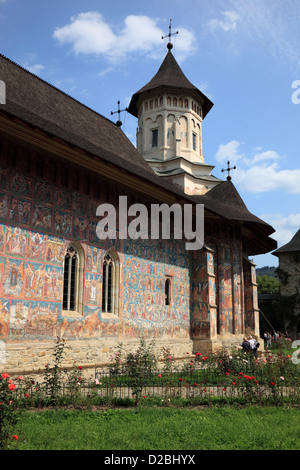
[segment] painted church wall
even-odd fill
[[[199,252],[195,252],[193,262],[194,261],[192,283],[192,313],[191,330],[194,339],[210,339],[211,333],[211,328],[209,298],[209,281],[207,257],[208,255],[204,249]]]
[[[244,285],[245,307],[245,330],[247,334],[252,332],[259,336],[259,315],[258,302],[257,289],[256,276],[255,265],[247,260],[244,260]]]
[[[99,240],[96,235],[96,227],[98,220],[95,216],[98,201],[80,193],[8,167],[2,167],[0,171],[1,182],[0,201],[0,273],[1,277],[0,300],[0,340],[7,342],[50,341],[58,335],[66,339],[80,339],[111,338],[116,340],[120,338],[137,339],[143,334],[150,337],[189,339],[190,318],[189,259],[184,250],[182,241],[156,240],[121,240]],[[62,310],[64,255],[71,240],[81,241],[85,256],[83,311],[81,315],[65,314]],[[119,316],[111,318],[102,315],[102,264],[105,253],[112,247],[116,250],[120,261],[121,273],[119,292]],[[165,306],[165,285],[166,275],[171,279],[172,298],[169,306]]]

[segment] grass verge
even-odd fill
[[[149,407],[145,406],[137,409],[113,409],[93,411],[49,410],[37,412],[25,412],[22,433],[19,437],[18,446],[19,450],[167,450],[296,450],[300,447],[300,432],[299,427],[300,409],[287,407],[259,407],[255,406],[240,408],[226,406],[222,407],[199,408]]]

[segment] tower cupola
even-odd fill
[[[176,185],[180,186],[187,194],[204,194],[221,181],[210,174],[214,166],[205,164],[202,143],[202,121],[214,105],[204,94],[187,79],[173,55],[170,40],[167,54],[155,76],[146,85],[133,95],[128,108],[129,112],[138,119],[137,138],[137,149],[152,168],[157,174]]]

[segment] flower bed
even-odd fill
[[[0,448],[12,448],[17,445],[18,437],[17,428],[21,411],[29,407],[37,407],[70,405],[87,407],[95,405],[119,403],[136,406],[146,400],[168,405],[183,400],[199,404],[225,403],[256,404],[299,404],[300,392],[300,367],[292,358],[290,354],[268,354],[260,358],[237,351],[232,352],[224,351],[208,354],[196,353],[191,359],[188,354],[184,365],[178,366],[173,356],[165,349],[157,356],[154,341],[148,345],[142,340],[138,349],[124,356],[121,345],[112,358],[111,366],[107,370],[95,371],[95,375],[88,380],[82,377],[82,367],[74,363],[72,370],[67,372],[62,369],[61,364],[64,355],[65,341],[57,340],[54,349],[54,358],[53,365],[45,364],[44,381],[38,382],[30,377],[19,376],[13,379],[4,370],[0,377]],[[158,370],[157,366],[159,358],[162,365]]]

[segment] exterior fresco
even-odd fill
[[[194,264],[192,282],[192,320],[191,329],[193,337],[199,339],[209,339],[211,334],[210,329],[210,319],[209,296],[209,278],[208,274],[207,253],[203,248],[200,252],[194,254]]]
[[[257,289],[256,278],[255,265],[248,260],[244,260],[244,281],[245,303],[245,325],[246,331],[252,331],[256,334],[260,333],[259,332],[258,327],[258,312],[259,314],[257,299]]]
[[[242,334],[244,327],[243,311],[249,329],[256,324],[255,298],[255,268],[242,259],[241,240],[229,236],[225,229],[208,238],[208,245],[199,251],[186,252],[183,240],[98,240],[96,233],[97,219],[95,215],[99,201],[86,195],[9,168],[2,167],[0,173],[2,183],[0,195],[0,340],[7,342],[50,341],[57,336],[70,340],[109,338],[117,340],[136,340],[142,336],[167,340],[215,340],[217,335]],[[79,241],[85,254],[82,314],[62,311],[64,258],[67,247],[71,241]],[[102,272],[104,255],[111,249],[115,250],[120,268],[120,279],[118,292],[119,314],[110,316],[102,313]],[[171,305],[165,305],[165,280],[170,279],[171,293]],[[245,273],[245,292],[243,285]]]
[[[190,320],[189,259],[182,245],[173,241],[145,240],[136,243],[126,240],[123,271],[124,289],[122,298],[124,307],[123,313],[124,333],[125,337],[138,337],[142,335],[149,336],[177,338],[189,337]],[[165,285],[166,275],[171,279],[172,299],[170,305],[165,305]]]
[[[70,339],[78,339],[103,337],[115,337],[138,338],[142,335],[149,336],[177,338],[188,338],[190,325],[189,258],[183,248],[183,241],[132,240],[98,240],[95,231],[98,220],[94,216],[99,202],[77,192],[62,188],[41,179],[37,179],[8,168],[1,168],[2,187],[0,206],[0,272],[1,278],[0,299],[0,339],[6,341],[50,340],[58,336]],[[73,239],[81,242],[85,256],[83,311],[81,316],[62,311],[63,269],[66,248]],[[117,251],[121,267],[119,316],[111,318],[102,315],[102,263],[105,253],[112,247]],[[167,275],[171,279],[172,291],[171,305],[165,306],[165,281]]]

